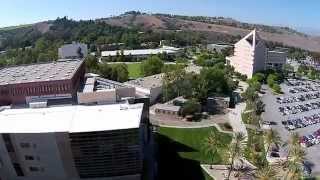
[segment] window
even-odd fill
[[[29,169],[31,172],[38,172],[40,170],[39,167],[30,166]]]
[[[24,174],[20,165],[21,164],[15,163],[13,165],[16,172],[17,176],[24,176]]]
[[[25,160],[34,160],[34,157],[29,155],[25,155]]]
[[[3,139],[8,152],[14,152],[14,148],[9,134],[2,134]]]
[[[23,148],[30,148],[30,143],[20,143],[20,147]]]

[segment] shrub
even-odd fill
[[[186,102],[183,106],[181,112],[182,116],[184,116],[184,117],[188,115],[195,115],[196,113],[200,113],[201,111],[201,107],[200,103],[194,100],[190,100]]]

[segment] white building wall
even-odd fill
[[[21,165],[25,173],[25,176],[29,177],[34,180],[42,180],[45,178],[59,179],[63,179],[67,177],[63,167],[62,159],[61,159],[58,147],[56,142],[55,133],[43,133],[41,134],[12,134],[12,139],[15,144],[16,152],[20,159]],[[31,147],[27,148],[21,147],[21,143],[29,143]],[[32,172],[29,167],[36,167],[41,170],[37,172]],[[33,156],[35,160],[26,160],[24,156]]]

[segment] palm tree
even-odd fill
[[[265,139],[267,146],[267,152],[268,154],[271,145],[274,144],[277,146],[279,146],[281,143],[282,142],[281,137],[280,137],[278,132],[272,129],[268,130],[265,134]]]
[[[304,162],[306,158],[306,154],[301,145],[299,142],[299,135],[298,133],[294,133],[292,134],[291,134],[290,138],[287,144],[286,144],[288,147],[288,153],[286,162],[284,164],[284,168],[285,166],[288,170],[287,171],[286,178],[293,179],[293,180],[298,179],[296,180],[300,179],[303,173],[302,171],[303,171]]]
[[[254,109],[255,113],[260,116],[265,110],[265,105],[261,100],[257,100],[255,104]]]
[[[276,176],[276,172],[274,168],[268,165],[264,167],[259,169],[256,173],[256,175],[257,179],[262,180],[272,180],[276,179],[275,176]]]
[[[300,179],[303,173],[302,171],[303,171],[304,162],[306,158],[306,154],[302,147],[297,147],[293,149],[289,155],[288,165],[288,169],[287,176],[288,178],[293,180],[298,179],[296,180]]]
[[[230,179],[231,172],[233,171],[234,167],[235,160],[239,160],[243,157],[245,149],[246,141],[245,143],[245,138],[246,138],[244,134],[240,132],[238,132],[234,134],[232,142],[230,145],[229,149],[230,161],[230,165],[228,175],[228,179]]]
[[[288,161],[289,155],[296,149],[302,146],[300,145],[299,140],[299,134],[297,133],[292,133],[290,136],[290,137],[287,143],[286,143],[283,145],[288,147],[287,161]]]
[[[205,153],[211,157],[211,162],[210,169],[212,169],[212,163],[213,165],[215,155],[218,153],[219,149],[219,147],[221,147],[223,146],[220,136],[219,138],[219,134],[214,132],[215,131],[211,131],[209,134],[209,136],[205,139],[204,143]]]

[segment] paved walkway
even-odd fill
[[[233,128],[233,131],[236,132],[240,132],[244,134],[247,138],[248,135],[246,127],[242,120],[242,111],[243,113],[246,107],[246,103],[239,103],[234,109],[230,109],[229,116],[230,123]]]
[[[202,164],[201,167],[209,176],[216,180],[222,180],[226,179],[227,176],[229,171],[228,170],[228,165],[216,165]],[[237,173],[237,171],[235,170],[231,173],[230,180],[246,179],[247,180],[254,180],[254,174],[257,168],[245,159],[242,159],[243,163],[240,163],[240,161],[237,162],[236,160],[235,164],[235,168],[240,167],[238,168],[242,167],[247,169],[249,170],[245,173],[247,174],[243,174],[243,177],[235,177],[235,176]]]

